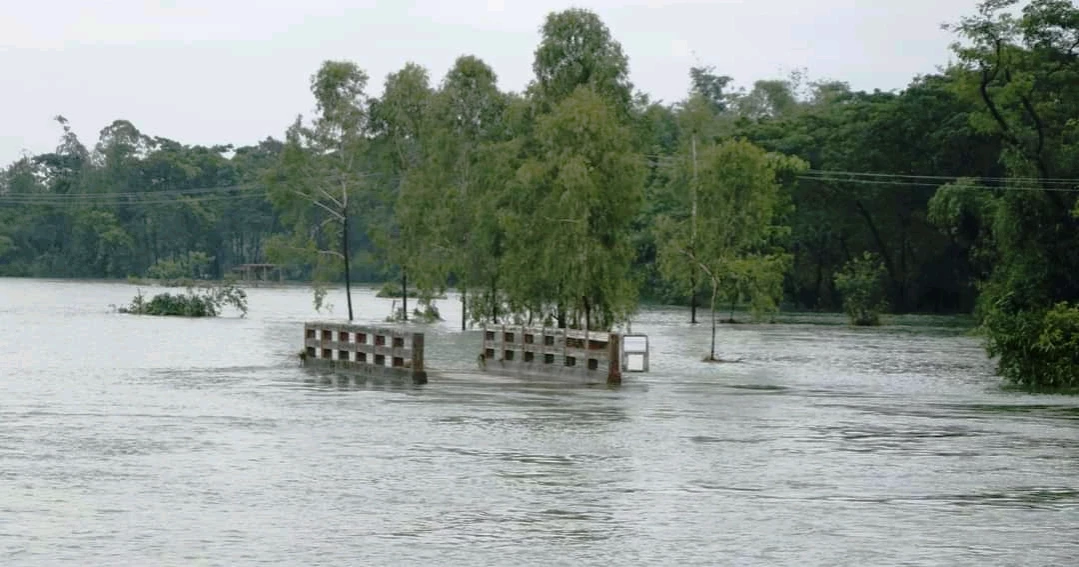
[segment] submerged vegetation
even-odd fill
[[[369,75],[354,61],[326,61],[309,78],[315,113],[297,118],[283,136],[246,147],[188,145],[145,134],[123,119],[106,126],[93,147],[84,146],[63,116],[57,150],[19,159],[0,174],[0,275],[117,278],[142,276],[179,281],[222,278],[240,264],[275,263],[288,279],[316,281],[316,308],[326,308],[323,283],[344,281],[351,319],[351,281],[386,282],[400,300],[398,319],[431,318],[429,300],[454,287],[464,308],[462,323],[517,321],[609,330],[625,323],[642,300],[689,304],[693,323],[702,304],[712,309],[744,304],[757,319],[772,319],[779,306],[848,313],[853,324],[877,324],[882,312],[974,313],[1001,374],[1019,385],[1079,385],[1074,355],[1079,286],[1079,8],[1063,0],[987,0],[955,25],[955,60],[935,74],[916,77],[901,92],[855,91],[841,81],[809,80],[804,72],[740,87],[710,66],[693,67],[686,99],[671,104],[653,100],[629,82],[629,59],[604,23],[590,10],[571,9],[547,15],[533,61],[534,78],[522,92],[501,92],[494,69],[473,55],[461,56],[439,82],[414,62],[387,76],[381,95],[368,94]]]
[[[836,286],[843,297],[843,308],[854,326],[875,326],[880,324],[880,316],[887,308],[883,283],[886,272],[883,264],[877,255],[866,252],[862,257],[853,259],[844,266],[843,270],[836,274]]]
[[[117,308],[120,313],[143,315],[192,317],[217,317],[225,307],[232,306],[240,312],[242,317],[247,315],[247,297],[245,291],[230,284],[195,288],[188,288],[185,293],[179,294],[165,293],[159,294],[148,300],[144,296],[140,290],[129,305]]]

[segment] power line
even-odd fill
[[[796,177],[801,180],[840,184],[844,183],[872,185],[939,188],[948,184],[987,191],[1042,191],[1066,193],[1079,193],[1079,179],[1051,178],[1046,179],[1023,177],[1006,178],[1000,177],[921,175],[809,169]],[[654,163],[670,165],[683,163],[682,159],[676,156],[645,154]],[[1021,185],[1012,185],[1007,183],[1024,183]]]
[[[213,197],[236,198],[250,198],[268,195],[266,190],[248,195],[233,195],[232,192],[245,192],[266,187],[262,183],[243,183],[243,184],[170,190],[152,190],[117,192],[87,193],[40,193],[0,194],[0,203],[12,203],[46,205],[132,205],[180,202],[180,198],[184,198],[188,201],[217,200]],[[401,176],[375,171],[361,171],[349,175],[361,179],[376,177],[382,177],[388,182],[399,180]],[[348,174],[342,173],[334,177],[340,177]]]
[[[1050,178],[1028,177],[1002,177],[980,176],[973,175],[969,176],[950,176],[915,174],[906,174],[871,172],[858,172],[843,170],[828,170],[808,169],[807,173],[846,175],[874,177],[887,177],[921,179],[944,180],[954,181],[964,179],[974,179],[982,181],[1064,184],[1079,185],[1079,178]],[[685,162],[687,158],[679,155],[649,154],[642,154],[643,157],[656,161],[671,163],[678,163]]]
[[[187,190],[144,192],[133,193],[128,192],[82,194],[12,194],[0,195],[0,205],[52,206],[67,207],[167,205],[200,202],[229,201],[268,197],[268,191],[248,191],[241,187],[258,187],[250,184],[250,186],[228,186]]]
[[[940,188],[948,186],[978,189],[984,191],[1017,191],[1032,192],[1043,191],[1065,193],[1079,193],[1079,187],[1041,187],[1006,185],[999,186],[975,184],[962,182],[952,185],[948,183],[936,183],[902,180],[842,178],[811,175],[800,175],[796,177],[801,180],[841,184],[846,183],[868,185],[878,185],[904,187]]]
[[[26,196],[0,196],[0,204],[22,205],[29,206],[67,206],[82,207],[105,206],[132,206],[155,205],[175,205],[179,204],[224,201],[236,201],[255,198],[266,197],[262,192],[243,195],[210,195],[183,197],[138,199],[139,200],[103,200],[81,201],[69,201],[50,199],[39,199]]]
[[[112,199],[116,200],[128,198],[134,199],[149,198],[196,196],[210,194],[226,193],[236,191],[247,191],[261,186],[254,183],[172,190],[155,190],[120,192],[84,193],[28,193],[0,195],[0,198],[19,197],[53,199],[62,204],[80,201],[95,201],[103,199]]]
[[[172,205],[186,203],[235,201],[256,198],[266,198],[267,191],[251,191],[264,186],[255,183],[173,190],[151,191],[55,194],[10,194],[0,195],[0,205],[51,206],[133,206]],[[833,184],[847,184],[875,186],[938,188],[953,183],[960,187],[989,191],[1021,191],[1030,192],[1045,191],[1063,193],[1079,193],[1079,179],[1070,180],[1066,179],[1040,180],[1031,178],[963,177],[809,169],[796,176],[799,180]],[[1040,183],[1045,181],[1062,185],[1037,186],[1025,185],[985,185],[983,181],[1013,182],[1024,181]],[[672,163],[679,160],[678,156],[656,155],[645,155],[661,162]],[[382,176],[380,172],[362,172],[363,177]],[[388,176],[386,180],[399,179],[401,176]]]
[[[856,172],[837,170],[824,170],[808,169],[808,173],[824,175],[845,175],[869,177],[922,179],[927,180],[958,181],[969,179],[980,181],[1035,183],[1066,184],[1074,186],[1079,184],[1079,179],[1053,178],[1007,177],[961,176],[922,175],[866,172]]]

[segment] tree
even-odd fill
[[[711,66],[706,67],[691,67],[690,73],[692,93],[701,97],[710,105],[713,112],[717,114],[724,112],[728,109],[730,94],[724,91],[734,78],[724,75],[715,75],[715,68]]]
[[[458,58],[432,99],[427,157],[424,166],[424,182],[429,192],[413,199],[427,203],[440,202],[439,213],[420,220],[437,232],[426,244],[446,260],[445,269],[453,276],[461,295],[462,307],[461,329],[465,330],[468,318],[468,293],[474,286],[482,286],[489,278],[498,258],[489,232],[499,230],[491,215],[498,210],[490,207],[499,201],[498,186],[489,182],[494,171],[485,157],[490,155],[491,145],[506,138],[502,117],[506,104],[505,98],[497,87],[497,76],[487,64],[472,55]]]
[[[422,290],[429,293],[444,281],[440,276],[439,257],[430,249],[427,221],[433,209],[430,191],[436,188],[429,185],[418,168],[424,160],[426,131],[431,94],[427,71],[417,64],[408,63],[400,71],[387,75],[383,96],[372,105],[373,129],[381,150],[381,168],[385,174],[382,190],[382,205],[389,211],[384,216],[386,224],[374,227],[373,238],[386,255],[387,262],[398,267],[402,297],[401,320],[408,320],[408,285],[410,273]]]
[[[717,300],[724,289],[735,295],[740,284],[747,290],[775,291],[774,285],[744,285],[745,281],[774,281],[776,273],[783,274],[787,256],[775,247],[776,237],[785,231],[772,223],[782,204],[779,177],[784,170],[803,168],[800,160],[770,154],[743,139],[707,145],[698,150],[696,183],[686,184],[696,187],[697,215],[666,216],[657,221],[657,242],[662,243],[659,252],[660,269],[669,280],[686,287],[693,285],[694,268],[704,275],[711,285],[712,338],[709,360],[717,360],[715,346]],[[683,176],[693,178],[694,161],[691,156],[683,156],[678,166]]]
[[[1070,180],[1079,175],[1079,150],[1075,144],[1079,96],[1079,8],[1065,0],[1032,0],[1017,17],[1011,10],[1018,0],[986,0],[979,5],[978,14],[961,20],[954,29],[965,42],[954,45],[965,81],[957,85],[959,92],[981,105],[981,111],[971,116],[974,127],[999,135],[1004,144],[1000,158],[1010,178],[1000,187],[993,206],[981,209],[990,215],[979,222],[990,226],[997,260],[979,298],[981,320],[986,333],[988,353],[998,358],[998,371],[1012,382],[1030,385],[1073,386],[1078,383],[1072,351],[1045,346],[1067,344],[1076,327],[1069,320],[1079,297],[1079,260],[1074,253],[1079,244],[1079,221],[1072,213],[1077,204]],[[1060,335],[1050,341],[1039,339],[1048,335]]]
[[[594,12],[578,8],[548,14],[541,31],[541,42],[535,53],[533,68],[535,79],[528,89],[532,97],[539,105],[541,112],[549,112],[562,101],[574,95],[579,86],[587,85],[613,109],[616,120],[624,122],[629,120],[632,101],[632,85],[629,80],[628,58],[624,53],[620,43],[613,39],[608,28]]]
[[[368,103],[365,93],[368,75],[353,63],[344,61],[326,61],[311,78],[310,85],[316,100],[318,115],[310,126],[305,126],[299,116],[286,133],[286,142],[278,168],[271,177],[271,200],[283,210],[283,217],[294,225],[291,239],[278,238],[272,242],[271,253],[283,259],[296,255],[316,265],[316,278],[329,269],[337,272],[337,261],[343,263],[349,321],[353,319],[349,266],[350,254],[350,200],[363,187],[364,173],[360,168],[367,145],[368,121]],[[327,248],[334,240],[339,249]],[[336,259],[331,263],[324,262],[325,257]],[[316,290],[316,307],[320,303]]]
[[[723,128],[716,109],[723,108],[717,98],[719,94],[713,91],[721,88],[725,78],[710,78],[699,73],[693,75],[694,91],[686,101],[679,105],[677,117],[680,130],[681,151],[689,158],[690,165],[684,172],[686,176],[676,177],[671,181],[678,186],[673,190],[677,191],[687,188],[689,197],[688,208],[690,228],[687,249],[692,253],[695,247],[698,234],[697,218],[698,212],[699,171],[698,147],[704,144],[711,144],[720,138]],[[690,298],[691,324],[697,324],[696,310],[701,281],[696,266],[689,260],[690,277],[688,290]]]
[[[852,324],[858,326],[873,326],[880,324],[880,313],[886,309],[886,301],[884,297],[883,278],[886,274],[883,264],[876,255],[866,252],[863,256],[849,261],[836,276],[836,286],[843,297],[843,306]]]
[[[539,117],[535,132],[537,151],[518,169],[506,218],[508,248],[503,271],[509,276],[510,303],[520,311],[549,316],[579,328],[582,317],[585,329],[608,329],[626,320],[636,307],[636,288],[629,275],[633,252],[627,233],[640,206],[644,176],[642,157],[633,151],[630,130],[618,122],[616,113],[600,94],[583,85],[554,108],[553,113]]]

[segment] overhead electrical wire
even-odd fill
[[[905,174],[808,169],[795,176],[801,180],[827,183],[906,187],[938,188],[951,184],[962,187],[988,191],[1042,191],[1066,193],[1079,193],[1079,179],[1014,177],[1010,178],[974,176],[950,176]],[[652,164],[671,165],[684,162],[690,158],[652,154],[645,154]]]
[[[0,194],[0,205],[53,206],[133,206],[172,205],[186,203],[234,201],[267,197],[265,186],[256,182],[232,185],[173,190],[88,193],[14,193]],[[848,184],[885,187],[938,188],[948,185],[987,191],[1009,191],[1079,193],[1079,179],[1053,178],[1043,179],[1027,178],[976,177],[882,173],[808,169],[795,176],[799,180],[833,184]],[[672,165],[688,159],[670,155],[644,154],[650,165],[661,164]],[[372,177],[384,175],[378,172],[361,172],[358,177]],[[399,179],[399,176],[388,176],[388,180]]]

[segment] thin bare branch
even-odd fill
[[[344,216],[338,211],[331,208],[317,199],[307,194],[300,191],[292,190],[292,192],[306,199],[313,204],[322,208],[333,216],[338,220],[343,220]]]

